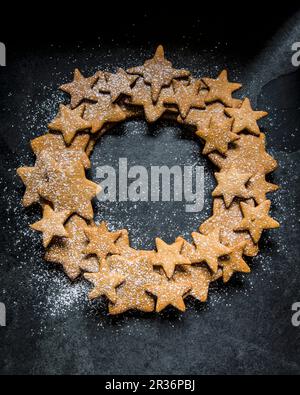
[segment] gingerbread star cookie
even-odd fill
[[[78,69],[75,69],[73,82],[61,85],[60,88],[63,91],[67,93],[71,96],[71,108],[73,109],[79,105],[82,101],[86,100],[93,101],[97,101],[97,97],[94,90],[92,89],[98,78],[97,74],[91,77],[85,78]]]
[[[245,185],[251,177],[252,173],[242,173],[239,169],[232,167],[232,168],[218,173],[214,173],[217,180],[218,184],[212,193],[212,196],[223,196],[226,207],[227,208],[229,207],[235,197],[244,198],[249,198],[249,192],[246,188]]]
[[[169,86],[174,78],[182,78],[187,77],[191,74],[186,70],[177,70],[172,67],[172,63],[165,59],[164,54],[164,48],[160,45],[157,49],[153,58],[145,62],[143,66],[135,67],[126,71],[131,74],[136,74],[142,76],[146,84],[149,84],[151,87],[151,93],[153,102],[157,102],[162,87]]]
[[[162,88],[158,99],[154,104],[151,96],[151,87],[145,84],[141,77],[136,83],[132,90],[131,98],[128,102],[129,104],[139,106],[143,106],[145,117],[148,122],[152,123],[159,119],[166,111],[171,110],[164,106],[164,98],[169,96],[173,94],[172,87]]]
[[[59,131],[62,133],[65,141],[68,145],[71,143],[77,132],[88,130],[91,126],[90,122],[82,118],[83,113],[85,108],[83,105],[73,110],[62,104],[61,104],[59,108],[59,114],[48,126],[50,130]]]
[[[156,312],[160,312],[168,306],[172,306],[181,311],[185,311],[185,304],[183,299],[191,288],[190,282],[183,279],[173,280],[175,279],[169,280],[161,276],[161,280],[154,283],[146,286],[147,291],[157,297],[156,306]]]
[[[111,232],[109,231],[105,222],[101,222],[99,226],[96,225],[90,226],[85,229],[85,233],[89,241],[89,243],[84,251],[87,254],[95,254],[100,259],[106,258],[107,254],[117,254],[117,249],[114,242],[118,239],[121,234],[121,231],[115,232]]]
[[[225,119],[221,120],[213,117],[211,120],[208,128],[200,129],[196,130],[196,135],[200,137],[205,141],[205,145],[202,153],[205,154],[211,153],[213,151],[217,151],[224,155],[228,150],[228,144],[235,141],[239,139],[239,136],[231,131],[232,121],[231,119]]]
[[[48,182],[41,185],[41,186],[38,190],[39,195],[53,204],[55,211],[67,210],[71,213],[75,213],[87,219],[93,219],[93,210],[91,200],[101,191],[101,187],[93,182],[87,179],[85,175],[84,167],[78,162],[77,166],[70,168],[64,168],[60,166],[54,166],[52,170],[48,172]]]
[[[110,93],[111,99],[114,103],[121,95],[130,96],[132,91],[132,86],[138,77],[139,76],[130,75],[126,73],[127,72],[120,67],[116,73],[104,73],[105,76],[105,80],[99,80],[97,84],[95,89],[101,92],[106,93]]]
[[[220,265],[222,266],[223,272],[223,279],[224,283],[228,282],[231,277],[235,272],[247,273],[251,272],[249,267],[243,258],[244,249],[245,249],[246,242],[240,242],[231,247],[231,251],[230,252],[226,258],[220,261]]]
[[[215,101],[220,101],[227,106],[232,107],[238,104],[240,102],[236,99],[232,99],[232,93],[241,88],[242,85],[238,83],[233,83],[228,81],[227,71],[223,70],[217,78],[218,79],[207,78],[203,78],[204,82],[209,89],[209,91],[205,99],[207,103]]]
[[[116,287],[120,285],[124,280],[124,276],[116,272],[110,270],[109,266],[105,259],[102,259],[99,264],[99,268],[98,272],[94,273],[84,273],[84,277],[95,286],[89,293],[89,298],[92,299],[98,298],[102,296],[106,296],[110,302],[115,303],[117,298]]]
[[[62,135],[60,134],[47,133],[44,135],[31,140],[31,147],[33,151],[37,158],[44,152],[46,152],[53,157],[56,162],[63,162],[65,166],[73,165],[74,163],[79,161],[83,164],[85,168],[90,168],[90,161],[85,151],[88,145],[89,139],[89,134],[77,135],[69,146],[66,146]]]
[[[239,133],[244,130],[246,130],[255,135],[260,135],[260,130],[257,121],[263,117],[269,114],[264,111],[253,111],[250,102],[248,98],[244,99],[244,100],[239,108],[226,108],[224,112],[234,119],[233,126],[233,133]]]
[[[235,143],[235,147],[228,152],[225,159],[216,153],[209,154],[209,157],[215,165],[224,170],[226,170],[231,167],[236,165],[238,162],[239,169],[243,172],[250,172],[260,174],[266,174],[271,172],[276,169],[277,163],[275,159],[266,152],[265,145],[265,136],[262,132],[258,137],[251,135],[247,135],[241,134],[239,140]]]
[[[118,287],[116,300],[115,304],[109,303],[109,314],[119,314],[128,310],[137,309],[146,312],[150,312],[154,310],[154,300],[150,295],[146,293],[146,285],[156,281],[158,274],[154,272],[148,257],[143,254],[140,254],[137,250],[134,254],[132,250],[130,256],[126,257],[125,256],[113,255],[107,258],[110,268],[115,272],[120,273],[124,278],[124,282]]]
[[[213,202],[213,215],[203,223],[201,225],[199,229],[203,234],[208,234],[216,229],[220,229],[220,242],[228,247],[230,247],[242,241],[246,241],[245,251],[245,255],[254,256],[258,253],[258,248],[247,231],[241,232],[235,232],[234,230],[242,220],[243,216],[238,202],[233,201],[230,207],[226,208],[224,200],[221,198],[215,198]],[[254,203],[251,198],[247,203],[254,206]]]
[[[83,219],[76,215],[73,215],[68,221],[65,226],[68,236],[55,241],[47,250],[45,256],[45,260],[62,265],[63,268],[68,277],[72,280],[76,279],[80,275],[81,271],[93,272],[97,272],[99,268],[97,258],[88,256],[82,252],[85,248],[88,241],[85,235],[84,230],[87,225]]]
[[[249,194],[249,196],[254,198],[257,204],[259,204],[266,200],[266,194],[278,190],[278,186],[274,184],[267,182],[264,174],[256,174],[256,175],[252,177],[249,181],[247,189]]]
[[[101,131],[104,125],[108,123],[114,123],[122,121],[126,119],[126,114],[118,104],[113,103],[109,94],[101,94],[101,93],[97,95],[98,103],[86,105],[86,109],[84,115],[84,119],[91,123],[91,132],[94,133]]]
[[[202,130],[208,129],[212,118],[216,120],[217,118],[221,122],[229,118],[225,114],[224,110],[225,108],[223,104],[218,102],[206,105],[206,108],[201,110],[192,108],[184,119],[179,115],[177,119],[178,122],[187,125],[196,127],[196,130]]]
[[[173,244],[169,245],[159,238],[156,238],[156,244],[157,252],[151,257],[151,262],[153,266],[161,266],[166,274],[168,278],[171,278],[174,272],[176,265],[187,265],[191,264],[190,260],[181,254],[181,249],[183,244],[183,240],[176,240]]]
[[[39,231],[43,233],[43,245],[45,248],[49,245],[52,240],[54,236],[63,237],[67,237],[68,235],[66,229],[64,228],[64,224],[69,215],[69,211],[65,210],[63,211],[55,212],[49,205],[45,204],[43,211],[43,218],[31,225],[30,225],[32,229]]]
[[[217,272],[218,268],[218,258],[222,256],[226,255],[230,252],[229,248],[224,245],[220,243],[220,229],[216,228],[213,231],[206,235],[195,232],[192,232],[192,237],[196,247],[195,255],[191,261],[194,263],[206,262],[210,269],[215,273]]]
[[[164,103],[171,104],[177,104],[180,114],[183,119],[187,116],[191,108],[205,108],[205,103],[204,99],[208,91],[204,90],[200,91],[202,84],[201,80],[194,80],[187,84],[183,83],[182,81],[178,81],[174,80],[173,83],[174,88],[174,92],[173,96],[166,97],[164,100]]]
[[[39,189],[46,185],[48,181],[47,174],[48,168],[54,165],[53,159],[47,155],[41,154],[37,159],[34,167],[21,167],[17,169],[17,173],[26,187],[25,193],[22,200],[23,206],[27,207],[35,203],[40,203],[40,198]]]
[[[248,230],[255,244],[258,242],[264,229],[271,229],[280,227],[279,223],[268,215],[270,208],[271,203],[270,200],[267,200],[255,207],[252,207],[245,203],[241,202],[240,204],[242,212],[244,217],[242,221],[238,225],[234,230]]]

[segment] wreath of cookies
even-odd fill
[[[81,275],[94,285],[88,296],[91,300],[105,295],[108,300],[109,314],[118,314],[131,309],[137,309],[145,312],[160,311],[170,305],[180,310],[185,311],[185,298],[189,295],[202,302],[206,301],[210,283],[221,277],[226,283],[235,272],[249,273],[250,269],[243,257],[258,254],[258,243],[263,230],[279,227],[279,223],[269,216],[270,200],[266,200],[266,194],[276,190],[277,186],[266,181],[266,175],[276,169],[277,163],[265,150],[265,136],[260,130],[257,121],[268,113],[253,110],[248,98],[241,100],[231,97],[242,85],[229,82],[226,69],[216,78],[194,79],[187,70],[174,68],[164,55],[163,47],[159,45],[153,58],[146,61],[144,65],[111,73],[100,71],[87,79],[76,68],[72,82],[63,85],[59,88],[71,96],[70,105],[60,105],[58,114],[49,125],[47,134],[31,140],[31,146],[36,158],[35,167],[22,167],[16,170],[26,187],[23,203],[26,207],[34,203],[40,204],[43,211],[42,219],[30,226],[43,234],[43,245],[46,249],[45,260],[62,265],[67,276],[73,281]],[[203,153],[219,168],[215,175],[217,186],[213,191],[213,215],[200,226],[199,231],[191,233],[193,244],[178,236],[171,245],[156,237],[156,251],[132,249],[126,229],[111,232],[104,221],[98,225],[93,221],[93,209],[91,201],[102,188],[86,178],[85,170],[90,167],[89,157],[98,138],[109,128],[118,122],[143,115],[148,122],[153,122],[162,117],[174,119],[180,123],[191,127],[204,144]]]

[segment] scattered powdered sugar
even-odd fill
[[[1,199],[4,199],[7,220],[0,225],[7,235],[7,254],[12,258],[10,263],[0,262],[0,266],[6,264],[15,266],[15,270],[22,271],[26,274],[20,287],[25,287],[32,296],[33,308],[41,319],[41,331],[48,318],[62,318],[74,311],[81,311],[88,317],[101,316],[98,323],[100,327],[110,320],[105,312],[99,312],[99,306],[104,307],[102,302],[94,303],[88,302],[87,296],[90,286],[85,280],[72,283],[56,265],[44,263],[40,235],[27,226],[39,217],[39,209],[24,209],[20,202],[23,191],[20,180],[16,176],[16,168],[23,165],[30,166],[34,164],[34,158],[28,148],[30,139],[45,133],[47,124],[55,117],[59,105],[65,98],[64,94],[52,86],[46,86],[34,81],[36,95],[33,99],[30,94],[22,104],[23,109],[20,113],[19,125],[10,125],[12,129],[22,130],[11,152],[18,153],[14,163],[15,167],[11,167],[11,155],[2,166],[7,173],[5,181],[0,177],[0,186],[2,190]],[[277,269],[272,264],[272,258],[267,249],[275,247],[277,256],[285,259],[288,255],[288,244],[284,225],[282,230],[273,231],[264,235],[264,247],[257,257],[249,259],[253,272],[249,275],[238,275],[238,283],[243,285],[235,287],[216,284],[211,285],[208,304],[203,304],[203,309],[213,308],[217,303],[229,308],[235,295],[242,293],[244,297],[250,296],[254,287],[262,285],[272,287],[272,278]],[[299,182],[294,170],[294,161],[300,159],[286,152],[274,152],[274,157],[280,162],[274,182],[280,184],[282,190],[270,195],[275,218],[293,230],[298,225],[294,202],[296,198],[290,189],[291,183]],[[129,205],[122,212],[122,220],[118,219],[118,213],[110,203],[102,203],[101,207],[105,212],[105,218],[109,223],[111,231],[127,227],[135,247],[142,248],[145,243],[145,236],[136,230],[132,217],[139,203]],[[199,64],[199,58],[190,56],[190,64],[185,66],[195,71],[198,77],[204,74],[217,74],[220,70],[219,66],[212,70],[203,64]],[[133,313],[119,320],[123,330],[132,333],[140,316]],[[132,120],[129,128],[125,128],[125,135],[119,136],[123,140],[128,133],[137,136],[144,132],[140,127],[140,121]],[[159,223],[162,219],[162,206],[158,205],[151,212],[151,223]],[[171,228],[176,222],[173,217],[178,213],[174,213],[163,219],[165,228]],[[109,69],[110,54],[109,50],[103,59],[104,69]],[[136,63],[135,57],[129,53],[126,61],[128,66]],[[207,203],[201,216],[208,217],[211,212],[211,208]],[[269,120],[270,130],[278,120],[274,117]],[[213,184],[211,179],[204,185],[212,191]],[[187,237],[192,229],[184,229],[183,236]],[[179,235],[182,229],[178,227],[171,230]],[[13,112],[13,107],[6,107],[4,111]],[[151,328],[150,320],[145,320],[145,325]],[[77,58],[68,61],[76,66]],[[287,198],[289,203],[289,211],[286,210]],[[102,217],[101,212],[97,217],[98,222]],[[177,325],[171,320],[169,325]],[[173,64],[180,63],[176,58]],[[61,83],[66,82],[63,75]],[[2,293],[8,292],[4,287]]]

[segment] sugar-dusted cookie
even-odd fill
[[[189,71],[181,69],[179,70],[173,68],[171,62],[165,59],[164,54],[164,48],[160,45],[157,49],[153,58],[145,62],[143,66],[134,67],[127,70],[129,74],[136,74],[142,76],[146,84],[150,84],[151,88],[152,99],[154,103],[157,101],[162,87],[170,85],[173,79],[180,78],[188,77],[191,73]]]
[[[67,237],[60,238],[50,245],[46,251],[45,260],[51,262],[62,265],[63,268],[67,276],[72,280],[76,279],[80,275],[82,271],[93,272],[97,272],[99,268],[97,258],[84,254],[83,251],[86,247],[88,241],[84,231],[87,225],[85,221],[77,215],[73,215],[68,221],[65,226]]]
[[[115,303],[117,298],[116,287],[120,285],[124,280],[124,276],[121,274],[110,270],[109,266],[104,257],[100,262],[98,271],[95,273],[84,273],[84,277],[95,286],[89,293],[89,298],[92,299],[98,298],[102,296],[106,296],[110,302]]]
[[[62,265],[67,275],[73,280],[84,271],[84,277],[95,286],[89,293],[90,298],[107,297],[109,314],[119,314],[129,310],[140,310],[144,312],[161,311],[170,305],[182,311],[186,310],[184,299],[188,296],[204,303],[207,299],[210,284],[222,277],[225,284],[235,272],[246,273],[250,271],[245,256],[255,256],[259,249],[258,242],[263,230],[279,227],[279,223],[269,216],[270,202],[267,198],[268,193],[275,191],[278,187],[268,181],[268,174],[276,169],[278,162],[266,151],[265,136],[260,130],[258,122],[267,112],[253,110],[249,98],[237,99],[233,97],[234,92],[240,88],[241,84],[228,81],[227,70],[222,71],[217,78],[205,77],[196,80],[186,69],[174,69],[170,61],[165,60],[163,46],[158,46],[154,56],[143,65],[125,70],[120,68],[114,73],[100,70],[87,79],[76,68],[73,81],[60,87],[71,96],[70,105],[61,104],[57,115],[49,125],[49,132],[31,141],[31,147],[37,159],[33,167],[20,167],[17,171],[26,187],[23,203],[26,207],[35,202],[43,208],[43,217],[31,227],[43,233],[43,244],[46,249],[45,259]],[[212,192],[213,202],[213,213],[199,228],[199,232],[191,232],[191,243],[179,236],[171,245],[156,237],[156,250],[135,249],[131,247],[127,229],[111,232],[106,223],[95,225],[92,200],[102,188],[87,178],[86,170],[91,166],[89,158],[98,139],[116,123],[143,116],[147,122],[154,122],[161,118],[174,121],[191,129],[204,143],[203,153],[219,169],[215,171],[216,187]]]

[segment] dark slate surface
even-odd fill
[[[254,271],[248,276],[237,276],[226,286],[214,284],[207,305],[189,302],[187,314],[181,315],[171,309],[160,315],[127,313],[119,317],[107,317],[100,302],[89,304],[85,296],[89,285],[81,281],[71,285],[60,270],[43,261],[39,235],[28,230],[28,224],[34,222],[39,215],[37,207],[25,210],[20,204],[23,188],[15,173],[18,166],[35,162],[28,145],[30,139],[43,133],[61,101],[67,98],[56,90],[60,84],[71,79],[73,68],[78,67],[88,75],[99,69],[115,70],[118,66],[127,67],[139,64],[152,55],[158,37],[149,41],[138,35],[132,36],[126,31],[110,41],[108,32],[79,41],[75,39],[47,41],[43,43],[36,38],[22,44],[13,40],[8,48],[8,66],[0,69],[1,103],[0,145],[1,165],[1,219],[0,300],[7,306],[7,327],[0,327],[0,373],[5,374],[81,373],[88,374],[189,374],[300,373],[300,329],[291,325],[291,305],[300,299],[299,222],[300,70],[291,65],[291,45],[300,38],[300,14],[289,15],[272,24],[269,32],[255,33],[252,41],[247,37],[223,37],[221,32],[210,40],[199,20],[189,36],[171,40],[169,31],[158,39],[164,43],[167,55],[177,67],[189,68],[195,76],[215,75],[225,67],[229,69],[231,78],[244,84],[239,96],[248,95],[256,108],[268,110],[271,115],[262,122],[268,149],[279,162],[279,168],[269,179],[282,186],[273,196],[272,215],[282,223],[282,228],[263,235],[260,255],[249,262]],[[92,157],[93,169],[89,176],[95,180],[95,168],[104,163],[114,165],[119,157],[126,156],[130,165],[197,164],[205,166],[206,180],[205,206],[203,211],[194,215],[184,213],[184,203],[168,204],[164,203],[110,204],[96,203],[96,215],[109,221],[112,227],[129,227],[133,246],[152,248],[154,237],[158,234],[170,242],[179,234],[186,235],[211,214],[210,193],[213,187],[212,168],[205,158],[198,156],[199,144],[184,130],[168,121],[149,126],[144,121],[132,121],[116,127],[98,144]]]

